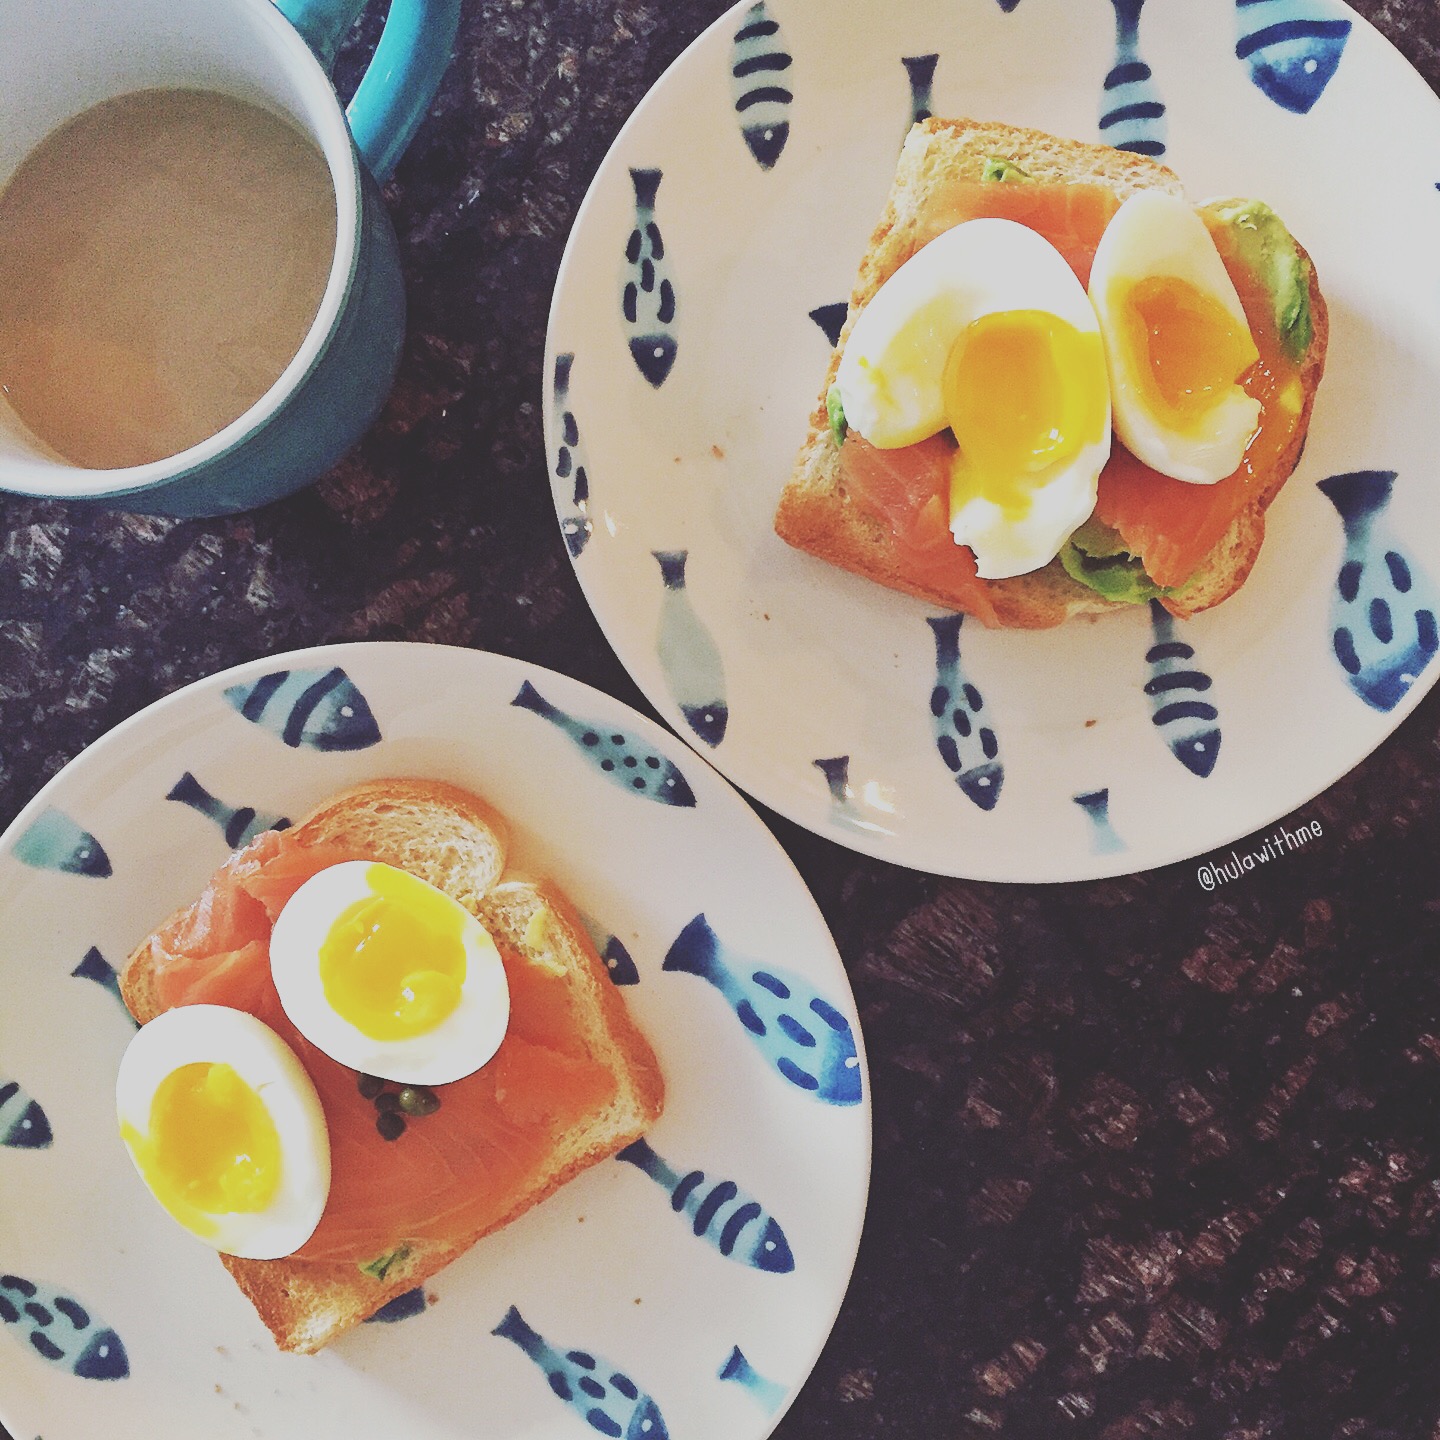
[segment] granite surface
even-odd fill
[[[1266,872],[1204,894],[1190,864],[1086,886],[1006,887],[928,878],[861,858],[766,815],[824,909],[852,978],[871,1055],[876,1136],[872,1202],[851,1292],[811,1380],[776,1432],[780,1440],[881,1437],[1280,1440],[1440,1440],[1440,694],[1432,693],[1387,745],[1295,818],[1322,821],[1323,839]],[[144,704],[233,662],[318,641],[400,638],[485,647],[561,669],[646,709],[588,612],[566,556],[547,490],[539,404],[546,311],[565,236],[589,180],[625,117],[674,56],[724,7],[716,0],[474,0],[434,111],[387,191],[408,270],[412,323],[398,387],[375,431],[314,490],[239,519],[180,524],[8,499],[0,507],[0,822],[83,747]],[[1357,0],[1431,82],[1440,86],[1440,11],[1433,0]],[[364,26],[341,63],[345,83],[374,37]]]

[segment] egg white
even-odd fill
[[[404,1039],[386,1040],[370,1037],[336,1012],[326,997],[320,973],[319,953],[332,925],[350,905],[373,894],[367,875],[373,862],[355,861],[331,866],[306,881],[284,907],[273,928],[270,946],[272,973],[284,1012],[304,1037],[337,1062],[358,1071],[405,1084],[430,1085],[449,1083],[475,1072],[493,1057],[503,1040],[509,1019],[509,990],[502,960],[493,940],[478,920],[444,892],[435,891],[459,915],[467,968],[457,1007],[429,1032]]]
[[[1261,405],[1237,385],[1220,397],[1205,419],[1203,433],[1193,434],[1174,429],[1149,406],[1135,355],[1118,339],[1124,333],[1120,316],[1123,295],[1140,280],[1153,276],[1179,278],[1215,300],[1247,334],[1249,323],[1235,287],[1204,222],[1184,199],[1161,192],[1144,190],[1125,201],[1110,222],[1097,249],[1091,275],[1090,298],[1099,319],[1110,369],[1115,431],[1130,452],[1156,472],[1190,483],[1213,484],[1235,472],[1257,427]]]
[[[272,1259],[291,1254],[309,1239],[324,1212],[330,1185],[330,1146],[323,1111],[313,1084],[294,1053],[277,1034],[257,1018],[232,1008],[212,1005],[184,1005],[163,1013],[139,1029],[125,1052],[117,1075],[116,1098],[118,1120],[144,1137],[149,1134],[151,1105],[158,1086],[175,1070],[193,1063],[226,1063],[258,1094],[275,1126],[281,1144],[281,1175],[279,1191],[264,1212],[213,1214],[214,1234],[196,1236],[220,1251],[245,1258]]]

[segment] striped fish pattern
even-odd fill
[[[578,424],[569,402],[570,377],[574,359],[573,352],[556,356],[554,370],[552,400],[552,422],[559,439],[554,465],[554,473],[559,480],[572,482],[572,495],[570,512],[561,516],[561,530],[571,557],[578,559],[594,530],[589,511],[589,480]]]
[[[1343,521],[1345,551],[1331,604],[1333,651],[1352,690],[1370,707],[1383,711],[1395,709],[1440,649],[1440,631],[1436,631],[1440,599],[1431,583],[1405,555],[1381,517],[1390,503],[1396,472],[1372,471],[1336,475],[1320,482],[1317,488],[1328,498]]]
[[[92,946],[80,962],[70,973],[72,977],[86,979],[98,985],[113,997],[132,1024],[136,1024],[121,994],[117,973],[97,948]]]
[[[1295,114],[1306,114],[1315,106],[1339,68],[1353,26],[1344,8],[1330,0],[1236,0],[1237,35],[1236,56],[1244,62],[1254,85],[1277,105]]]
[[[745,1389],[765,1412],[772,1415],[778,1410],[787,1393],[786,1387],[766,1377],[754,1368],[739,1347],[735,1346],[717,1373],[720,1380],[733,1382]]]
[[[902,63],[907,73],[911,97],[910,120],[911,125],[930,118],[933,113],[933,78],[939,57],[937,52],[918,56],[902,57]]]
[[[783,80],[794,60],[785,47],[778,22],[771,17],[764,0],[760,0],[746,11],[740,27],[735,34],[730,57],[732,97],[745,143],[761,168],[768,171],[776,164],[789,137],[788,112],[794,96]]]
[[[635,218],[625,251],[626,268],[622,284],[622,312],[631,355],[639,371],[652,387],[659,388],[671,373],[679,347],[675,336],[676,296],[666,260],[664,241],[655,218],[655,204],[662,177],[662,170],[631,168],[630,173],[634,192]]]
[[[283,816],[257,811],[252,807],[232,807],[219,800],[205,789],[190,771],[186,771],[166,795],[167,800],[183,804],[212,820],[220,830],[227,844],[233,849],[240,848],[267,830],[283,830],[290,827],[291,821]]]
[[[513,1305],[491,1333],[511,1341],[542,1371],[552,1392],[599,1434],[618,1440],[668,1440],[668,1431],[656,1402],[641,1390],[629,1376],[600,1356],[582,1350],[559,1351],[527,1323]]]
[[[801,976],[728,953],[702,912],[687,925],[667,952],[662,970],[696,975],[718,989],[738,1018],[746,1034],[776,1072],[798,1090],[826,1103],[844,1107],[860,1103],[861,1081],[856,1043],[848,1020]]]
[[[687,550],[651,552],[659,566],[664,588],[656,650],[667,687],[687,724],[702,741],[713,748],[723,741],[728,721],[723,662],[714,638],[694,609],[686,583]]]
[[[15,1081],[0,1075],[0,1146],[21,1149],[35,1149],[48,1148],[53,1139],[53,1132],[43,1108]]]
[[[1139,51],[1139,23],[1145,0],[1112,0],[1116,23],[1116,50],[1114,63],[1104,81],[1099,124],[1100,138],[1103,143],[1146,156],[1161,157],[1166,153],[1167,124],[1165,104],[1161,101],[1150,67],[1141,59]]]
[[[95,1380],[119,1380],[130,1375],[128,1357],[118,1334],[96,1318],[77,1300],[61,1292],[13,1274],[0,1274],[0,1323],[26,1342],[33,1353],[81,1378]]]
[[[541,716],[568,737],[591,765],[608,779],[631,793],[656,802],[681,807],[693,807],[696,803],[694,794],[679,769],[662,755],[640,740],[600,722],[572,716],[544,699],[527,679],[511,704]]]
[[[94,878],[108,878],[114,871],[105,849],[94,836],[61,811],[50,807],[42,812],[17,840],[14,849],[15,858],[30,867]]]
[[[936,648],[936,680],[930,696],[930,712],[937,751],[960,789],[981,811],[992,811],[999,799],[1004,777],[996,733],[981,717],[985,702],[979,692],[961,672],[960,637],[964,616],[958,613],[928,620]]]
[[[1085,812],[1092,824],[1092,852],[1098,855],[1117,853],[1125,849],[1126,845],[1114,828],[1109,815],[1109,788],[1103,788],[1096,791],[1078,794],[1073,797],[1073,802]]]
[[[280,738],[284,744],[294,749],[303,746],[324,752],[360,750],[378,744],[382,736],[365,698],[339,666],[328,670],[279,670],[248,684],[231,686],[223,692],[224,698],[242,717]]]
[[[1179,639],[1174,620],[1157,599],[1150,602],[1153,641],[1145,656],[1149,677],[1143,688],[1152,712],[1152,723],[1162,735],[1175,757],[1196,776],[1206,779],[1214,770],[1221,743],[1218,708],[1207,699],[1198,698],[1211,690],[1212,678],[1197,667],[1194,647]]]
[[[796,1264],[788,1241],[778,1222],[755,1200],[728,1179],[708,1182],[703,1170],[678,1171],[656,1153],[642,1137],[617,1153],[616,1158],[640,1169],[666,1193],[675,1212],[686,1216],[696,1237],[706,1240],[723,1256],[762,1271],[779,1274],[793,1271]]]

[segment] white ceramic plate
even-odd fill
[[[188,687],[135,716],[67,766],[0,839],[0,1348],[0,1418],[18,1436],[62,1440],[313,1440],[476,1440],[476,1436],[568,1440],[598,1433],[737,1440],[768,1435],[813,1365],[838,1310],[858,1244],[870,1168],[868,1086],[848,981],[818,910],[782,851],[739,796],[673,738],[607,696],[547,671],[493,655],[427,645],[334,646],[256,662]],[[349,783],[399,773],[451,779],[486,795],[513,823],[516,861],[555,878],[623,952],[607,949],[633,1015],[654,1043],[667,1083],[667,1110],[648,1139],[659,1162],[604,1161],[452,1265],[399,1307],[404,1319],[363,1325],[314,1358],[282,1355],[209,1250],[174,1227],[137,1180],[115,1131],[113,1076],[132,1029],[108,970],[173,909],[194,896],[242,832],[306,810]],[[662,963],[702,953],[692,922],[702,913],[720,945],[707,978]],[[687,1211],[678,1214],[666,1192],[694,1169]],[[788,1002],[751,977],[772,967],[789,983]],[[747,1001],[769,1029],[762,1041],[739,1021]],[[783,1037],[808,1024],[812,1047]],[[763,1209],[735,1217],[749,1196]]]
[[[556,504],[587,597],[628,670],[680,733],[748,792],[804,826],[867,853],[933,872],[1012,881],[1071,880],[1137,870],[1212,850],[1294,809],[1357,764],[1392,731],[1437,675],[1433,574],[1440,572],[1440,495],[1432,480],[1440,433],[1440,299],[1440,104],[1400,55],[1358,15],[1330,0],[850,0],[843,6],[768,0],[730,12],[676,61],[616,140],[580,212],[561,270],[549,328],[548,442]],[[1329,363],[1302,464],[1270,513],[1269,537],[1248,585],[1229,603],[1157,636],[1148,609],[1035,634],[927,624],[939,612],[789,550],[770,526],[830,352],[822,324],[847,297],[913,113],[920,108],[1162,148],[1194,197],[1249,193],[1270,201],[1314,255],[1331,311]],[[1355,472],[1327,498],[1316,482]]]

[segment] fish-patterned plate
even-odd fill
[[[870,1099],[857,1019],[844,970],[814,902],[768,830],[730,786],[672,736],[607,696],[546,670],[486,653],[422,645],[358,643],[265,659],[191,685],[135,716],[70,763],[0,837],[0,1418],[18,1440],[299,1440],[342,1435],[348,1440],[586,1440],[764,1440],[805,1380],[833,1323],[855,1259],[869,1179]],[[554,877],[575,901],[632,1013],[654,1044],[667,1084],[666,1112],[649,1135],[591,1170],[314,1358],[282,1355],[210,1250],[178,1229],[143,1190],[117,1137],[115,1071],[134,1027],[119,997],[114,968],[164,916],[193,897],[234,846],[300,816],[341,787],[389,774],[451,779],[488,797],[512,823],[514,865]]]
[[[866,853],[933,872],[1010,881],[1073,880],[1134,871],[1216,849],[1301,805],[1379,746],[1439,674],[1440,492],[1432,481],[1440,440],[1440,103],[1389,42],[1339,0],[853,0],[758,0],[726,13],[664,75],[615,142],[578,216],[553,298],[547,362],[547,440],[556,511],[586,597],[627,668],[680,735],[742,788],[801,825]],[[1331,314],[1329,362],[1302,463],[1270,512],[1267,543],[1245,588],[1223,606],[1184,623],[1147,608],[1038,633],[988,631],[791,551],[771,527],[908,125],[930,113],[1002,120],[1165,158],[1195,197],[1252,194],[1273,204],[1314,256]]]

